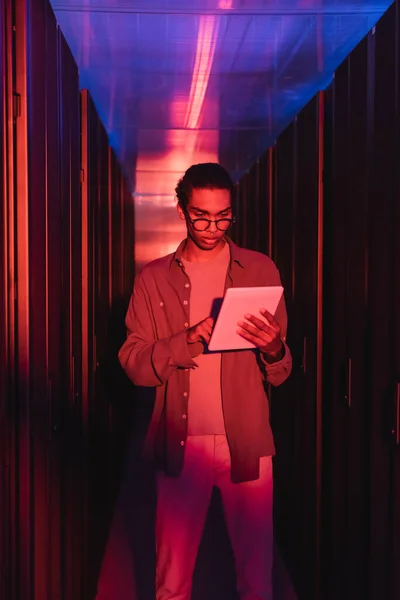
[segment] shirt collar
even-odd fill
[[[244,250],[234,243],[229,237],[225,236],[225,241],[229,244],[231,260],[230,267],[233,263],[237,263],[240,267],[245,268],[245,255]],[[176,251],[172,255],[170,267],[176,263],[180,266],[182,266],[182,254],[185,246],[186,240],[185,238],[179,245]]]

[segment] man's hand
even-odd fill
[[[212,317],[208,317],[196,325],[192,327],[187,330],[187,342],[190,344],[200,341],[208,345],[211,336],[212,328],[214,323],[214,319]]]
[[[260,309],[260,312],[267,321],[267,323],[252,315],[246,313],[245,319],[251,323],[240,321],[238,324],[239,328],[237,331],[243,338],[253,343],[266,357],[266,359],[272,362],[280,360],[284,354],[284,346],[281,337],[281,332],[280,327],[274,316],[265,309]]]

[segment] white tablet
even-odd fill
[[[246,321],[244,314],[251,314],[265,321],[260,312],[261,307],[267,309],[270,313],[274,315],[276,311],[283,294],[283,286],[270,286],[268,287],[260,287],[228,288],[224,297],[211,337],[208,347],[208,351],[220,351],[246,349],[250,349],[255,347],[255,345],[241,337],[237,332],[239,321]]]

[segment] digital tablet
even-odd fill
[[[250,349],[255,347],[255,345],[241,337],[237,332],[239,321],[246,321],[244,314],[251,314],[265,321],[264,317],[260,314],[260,309],[264,308],[274,315],[276,311],[283,294],[283,286],[270,286],[268,287],[258,287],[228,288],[224,297],[222,303],[208,346],[208,351],[220,351],[246,349]]]

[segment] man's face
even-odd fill
[[[191,198],[186,208],[186,215],[182,208],[178,205],[178,213],[182,219],[186,219],[188,232],[189,236],[200,249],[207,251],[214,249],[220,243],[226,232],[218,229],[216,223],[212,222],[206,230],[200,231],[196,230],[196,224],[189,222],[199,219],[208,219],[212,221],[232,218],[231,195],[229,190],[219,189],[193,189]]]

